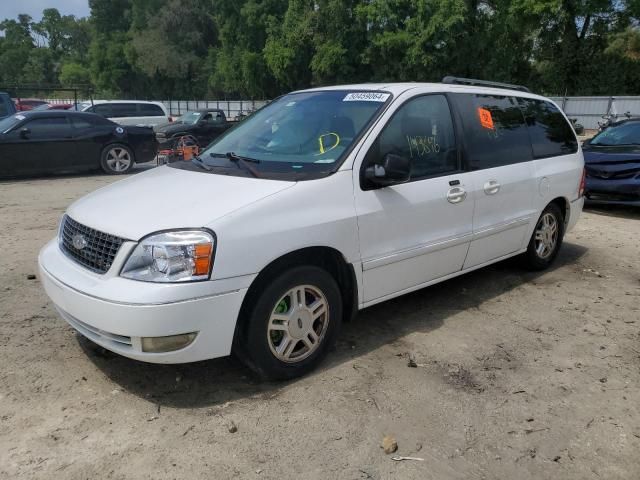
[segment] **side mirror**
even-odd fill
[[[365,179],[372,184],[380,188],[393,185],[404,183],[410,180],[411,166],[410,159],[405,157],[393,154],[386,154],[381,165],[376,164],[366,168],[365,173]]]
[[[205,120],[199,120],[197,124],[197,126],[202,127],[206,125],[207,123],[207,121]]]
[[[31,133],[31,131],[30,129],[25,127],[20,130],[20,137],[24,139],[28,139]]]

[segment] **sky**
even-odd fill
[[[89,11],[88,0],[0,0],[0,21],[6,18],[10,18],[15,19],[19,13],[26,13],[33,17],[34,21],[39,21],[42,15],[42,11],[47,8],[57,8],[62,15],[74,15],[77,17],[84,17],[89,15]]]

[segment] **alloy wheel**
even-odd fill
[[[552,255],[556,247],[559,233],[558,222],[555,216],[551,213],[545,213],[540,219],[536,227],[535,236],[535,249],[539,258],[546,259]]]
[[[267,330],[267,337],[269,346],[272,353],[278,360],[288,363],[294,363],[302,361],[316,351],[323,342],[330,318],[329,313],[329,304],[324,294],[316,287],[309,285],[299,285],[286,292],[276,304],[269,319]]]
[[[106,159],[106,164],[112,171],[117,172],[123,172],[127,170],[131,165],[131,156],[128,150],[122,147],[113,147],[107,152]]]

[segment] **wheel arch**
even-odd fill
[[[564,197],[560,196],[555,198],[551,200],[548,204],[553,204],[557,205],[562,213],[563,217],[563,221],[566,228],[570,218],[570,203],[568,199]]]
[[[343,321],[350,321],[358,311],[358,288],[357,279],[353,265],[347,261],[343,254],[335,248],[324,246],[312,246],[292,251],[277,258],[264,267],[250,285],[242,303],[234,337],[234,343],[242,335],[243,327],[250,313],[250,309],[262,289],[271,279],[289,269],[296,266],[310,265],[319,267],[330,273],[338,284],[343,302]]]

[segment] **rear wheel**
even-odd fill
[[[110,144],[102,151],[101,160],[101,167],[104,172],[108,174],[124,174],[129,172],[133,166],[134,162],[134,156],[132,151],[128,146],[121,144]]]
[[[238,357],[264,378],[274,380],[290,379],[303,375],[315,368],[324,357],[336,338],[342,317],[342,302],[338,285],[332,276],[323,269],[313,266],[300,266],[286,271],[267,284],[248,313],[236,352]]]
[[[524,256],[525,265],[532,270],[542,270],[547,268],[555,259],[558,253],[563,240],[564,232],[564,219],[560,209],[555,203],[548,205],[542,213],[537,223]]]

